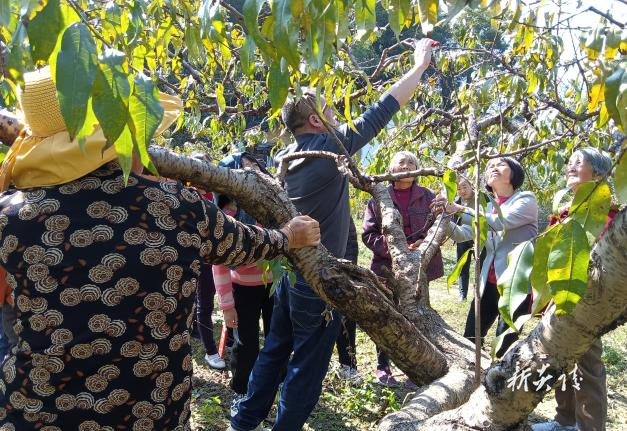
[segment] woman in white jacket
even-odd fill
[[[533,192],[519,190],[524,181],[524,171],[519,162],[509,157],[492,158],[487,164],[484,176],[486,188],[501,208],[502,220],[491,202],[485,211],[481,210],[487,221],[489,227],[485,247],[487,254],[481,270],[480,288],[481,296],[481,334],[482,340],[494,322],[499,317],[496,333],[501,335],[508,327],[499,315],[498,307],[499,295],[497,288],[497,279],[504,273],[507,266],[507,256],[518,244],[536,237],[538,226],[538,205]],[[461,213],[461,226],[451,222],[451,238],[457,242],[469,241],[473,238],[472,218],[476,213],[475,209],[446,201],[446,199],[440,198],[433,205],[443,207],[448,214]],[[474,299],[467,318],[464,336],[474,341],[475,327]],[[501,347],[496,353],[500,357],[517,338],[517,334],[508,334],[504,339]],[[526,313],[529,307],[530,296],[516,310],[514,318]]]

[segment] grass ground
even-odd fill
[[[357,351],[358,369],[363,382],[358,385],[351,385],[337,377],[337,354],[333,355],[329,372],[324,382],[321,398],[304,429],[322,431],[374,430],[379,420],[386,414],[399,409],[412,395],[412,389],[405,384],[406,378],[398,369],[394,369],[395,378],[402,384],[396,388],[384,388],[374,383],[374,372],[376,365],[375,346],[366,334],[358,328],[357,335]],[[194,363],[192,425],[194,430],[212,431],[225,430],[228,425],[229,406],[233,394],[228,385],[229,379],[228,372],[221,372],[209,369],[202,359],[204,352],[199,342],[193,339]],[[627,327],[622,326],[603,337],[604,347],[604,360],[607,368],[608,404],[607,431],[621,431],[627,429]],[[444,278],[432,283],[430,287],[432,305],[457,331],[462,331],[470,302],[458,302],[457,286],[453,286],[449,292]],[[555,401],[552,391],[535,410],[529,420],[536,422],[550,419],[554,416]],[[446,275],[451,271],[455,263],[455,251],[450,243],[443,248]],[[359,262],[362,266],[369,266],[370,253],[361,243]],[[213,318],[217,329],[222,323],[222,316],[216,313]],[[534,323],[530,321],[526,326],[527,333]]]

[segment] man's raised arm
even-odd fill
[[[406,73],[393,85],[385,92],[383,96],[388,94],[393,96],[397,101],[401,107],[409,101],[413,95],[424,72],[428,67],[431,61],[432,52],[432,48],[438,45],[438,43],[428,38],[424,38],[417,42],[414,53],[415,65]]]
[[[344,136],[343,142],[349,153],[353,154],[377,136],[398,110],[411,99],[424,72],[430,65],[432,49],[438,43],[430,39],[426,38],[419,41],[416,45],[414,55],[415,65],[407,72],[393,85],[367,110],[360,117],[353,122],[357,133],[350,128],[346,123],[339,128],[340,133]]]

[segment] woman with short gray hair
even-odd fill
[[[532,431],[551,431],[555,430],[574,431],[578,430],[600,431],[604,430],[607,417],[607,403],[606,372],[602,359],[602,346],[601,339],[597,339],[591,346],[578,360],[577,365],[582,377],[579,389],[575,390],[571,381],[565,382],[565,390],[555,390],[555,396],[557,404],[555,417],[553,421],[532,425]],[[611,159],[595,148],[587,147],[576,150],[571,156],[566,168],[566,180],[568,188],[574,193],[585,183],[600,180],[610,172],[612,167]],[[569,213],[569,207],[560,210],[559,216],[551,216],[550,225],[556,224],[567,218]],[[617,213],[616,209],[610,209],[605,227],[606,228]]]
[[[576,150],[571,156],[571,160],[575,157],[581,156],[585,161],[589,163],[592,169],[593,173],[597,176],[605,176],[610,171],[612,166],[612,162],[610,157],[601,153],[598,149],[591,147],[587,147]]]

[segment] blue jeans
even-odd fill
[[[284,276],[277,290],[269,333],[265,340],[265,344],[258,357],[248,382],[247,396],[239,405],[238,414],[232,419],[231,424],[234,429],[242,431],[253,430],[267,416],[273,404],[278,387],[287,368],[279,400],[278,412],[273,431],[295,431],[301,429],[317,402],[321,392],[322,382],[327,372],[333,348],[341,327],[341,317],[337,312],[331,311],[332,320],[325,320],[327,306],[299,275],[294,287],[290,287],[286,276]]]

